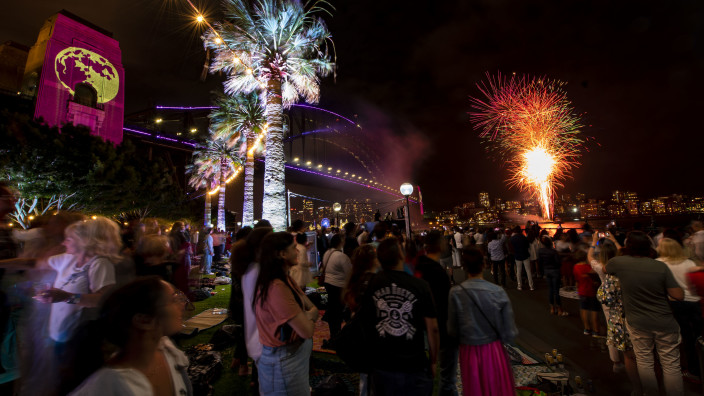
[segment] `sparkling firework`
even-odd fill
[[[511,173],[508,184],[529,193],[540,202],[543,218],[552,219],[554,188],[561,186],[562,181],[570,176],[572,168],[578,165],[578,160],[583,143],[580,133],[580,121],[567,97],[563,88],[564,84],[555,80],[525,76],[514,76],[507,78],[498,75],[495,79],[488,75],[488,82],[477,85],[485,98],[471,98],[473,111],[470,115],[475,128],[480,132],[480,137],[487,143],[487,149],[491,154],[504,162]]]

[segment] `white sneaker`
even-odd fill
[[[518,285],[517,290],[521,291],[523,289],[521,288],[523,287],[519,286]]]

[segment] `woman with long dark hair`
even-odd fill
[[[101,322],[105,339],[118,349],[108,360],[106,366],[95,372],[72,393],[73,396],[98,395],[193,395],[191,384],[187,374],[188,358],[171,341],[168,336],[177,333],[182,327],[184,309],[193,308],[185,295],[170,284],[155,276],[136,279],[115,291],[106,301],[101,312]]]
[[[350,311],[352,315],[357,312],[361,304],[361,299],[367,286],[369,281],[380,268],[380,264],[377,258],[376,249],[371,245],[362,245],[354,250],[351,257],[352,268],[352,272],[346,286],[343,291],[343,302]]]
[[[293,235],[286,232],[277,232],[266,236],[262,242],[259,262],[261,270],[257,279],[253,304],[256,314],[256,321],[262,346],[262,353],[257,366],[259,371],[260,391],[262,395],[310,395],[309,372],[309,361],[312,350],[312,339],[318,315],[317,309],[288,275],[290,268],[297,264],[297,252]]]

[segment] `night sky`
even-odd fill
[[[528,0],[415,2],[358,0],[332,2],[336,8],[332,18],[326,17],[336,45],[338,66],[337,77],[323,80],[320,105],[346,115],[359,114],[358,121],[369,131],[380,125],[414,147],[397,160],[406,173],[400,176],[422,186],[426,205],[436,209],[476,200],[479,190],[507,199],[520,198],[519,192],[505,188],[506,170],[486,155],[469,120],[469,96],[480,95],[475,85],[484,79],[486,72],[539,74],[567,82],[567,92],[578,113],[583,114],[584,134],[594,138],[574,175],[559,192],[583,192],[592,197],[607,197],[614,189],[635,190],[644,198],[674,193],[704,194],[702,179],[704,89],[704,5],[699,1],[540,1]],[[63,8],[111,32],[120,43],[126,75],[126,114],[153,105],[208,105],[212,91],[220,88],[219,76],[209,76],[205,83],[198,81],[206,55],[182,0],[133,1],[129,0],[78,1],[34,0],[4,5],[0,18],[0,41],[12,40],[32,46],[44,20]],[[218,1],[200,2],[211,15],[217,17]]]

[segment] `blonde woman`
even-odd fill
[[[683,378],[697,381],[700,371],[700,362],[695,352],[696,338],[702,334],[702,316],[701,307],[699,303],[700,297],[692,294],[688,286],[687,273],[696,265],[688,256],[682,245],[674,239],[664,237],[659,243],[657,250],[659,256],[658,260],[664,262],[671,271],[676,281],[684,291],[684,301],[678,301],[670,299],[670,305],[676,320],[679,325],[682,338],[681,352],[684,356],[683,363]]]
[[[103,217],[75,223],[67,227],[63,244],[66,249],[66,253],[50,257],[47,264],[58,274],[52,288],[40,292],[35,299],[41,302],[52,304],[49,326],[49,335],[56,343],[66,343],[80,323],[95,316],[94,310],[105,293],[115,282],[115,274],[114,263],[120,259],[118,255],[121,245],[119,228],[115,222]]]

